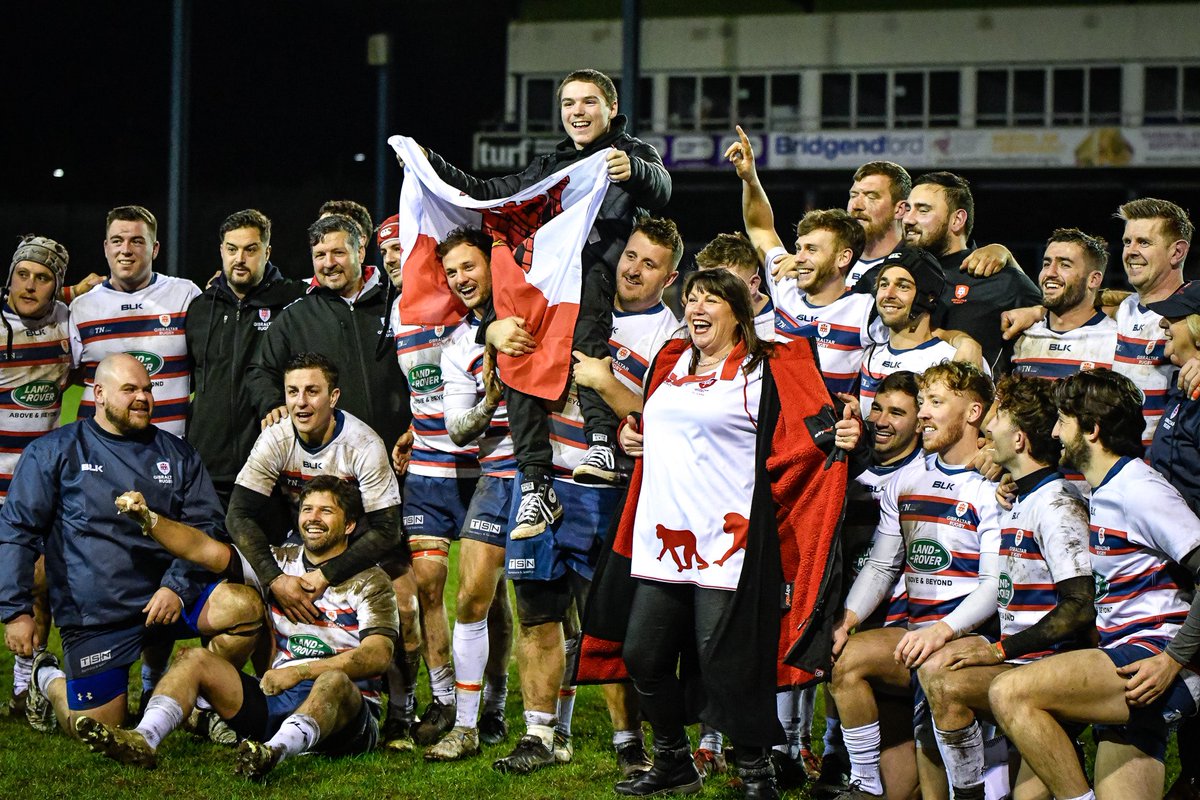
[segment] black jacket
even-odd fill
[[[585,273],[596,261],[604,261],[613,270],[630,234],[635,217],[648,211],[660,211],[670,201],[672,181],[657,151],[650,145],[626,133],[627,117],[618,114],[612,121],[608,133],[583,150],[577,150],[572,140],[566,138],[558,144],[553,152],[536,157],[523,172],[485,180],[474,177],[450,165],[433,151],[428,153],[430,164],[443,180],[478,200],[488,200],[506,197],[534,184],[577,160],[612,146],[631,155],[631,175],[628,180],[610,185],[596,217],[593,232],[583,250],[582,267]]]
[[[262,342],[284,308],[304,294],[305,284],[285,278],[275,265],[268,263],[262,281],[241,300],[232,292],[223,273],[188,307],[187,348],[193,367],[193,385],[195,393],[187,426],[186,438],[199,452],[215,483],[232,483],[248,456],[260,429],[258,412],[246,387],[246,373]]]
[[[362,293],[352,307],[336,293],[322,287],[310,287],[305,295],[282,311],[277,322],[271,328],[249,370],[248,381],[251,399],[259,419],[284,402],[283,367],[292,356],[304,352],[319,352],[330,358],[338,368],[341,394],[337,407],[350,413],[367,423],[384,441],[389,450],[411,422],[407,386],[397,361],[389,325],[387,277],[377,270],[380,279]]]

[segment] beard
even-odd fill
[[[965,424],[961,419],[956,422],[951,421],[938,425],[931,434],[922,434],[922,443],[925,450],[931,453],[935,452],[940,453],[950,448],[962,439],[965,429]]]
[[[905,238],[909,246],[922,248],[939,257],[945,254],[950,249],[950,236],[948,222],[935,229],[920,231],[915,240],[909,237],[909,233],[906,229]]]
[[[1082,474],[1090,466],[1091,454],[1082,435],[1078,434],[1073,438],[1062,443],[1062,452],[1060,460],[1060,465],[1072,468]]]
[[[115,409],[105,404],[103,411],[106,420],[123,435],[145,431],[150,425],[150,417],[153,408],[149,406],[139,406],[139,410],[146,410],[148,414],[144,421],[139,417],[136,422],[131,418],[130,409]]]
[[[1056,314],[1077,307],[1084,299],[1086,295],[1086,286],[1082,280],[1076,283],[1064,285],[1057,299],[1052,301],[1047,299],[1043,289],[1043,298],[1042,305],[1049,311]]]

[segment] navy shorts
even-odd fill
[[[1132,746],[1159,761],[1164,761],[1171,730],[1183,719],[1197,713],[1196,692],[1200,692],[1200,677],[1184,670],[1154,703],[1147,706],[1130,707],[1130,720],[1122,725],[1093,725],[1093,733],[1098,741],[1111,741]],[[1134,643],[1101,649],[1118,668],[1154,655],[1150,650]]]
[[[560,578],[569,570],[590,581],[614,516],[619,514],[623,488],[586,486],[555,479],[554,488],[564,509],[562,518],[541,535],[527,539],[506,542],[506,576],[515,581],[550,581]],[[520,474],[513,484],[513,502],[507,523],[509,531],[514,526],[520,493]]]
[[[404,485],[403,510],[403,529],[409,539],[416,537],[432,537],[457,540],[466,518],[468,506],[475,491],[476,479],[470,478],[434,477],[409,474]]]
[[[267,697],[262,691],[256,678],[240,672],[244,699],[241,708],[227,723],[240,739],[247,738],[261,742],[269,740],[279,729],[284,721],[297,710],[310,693],[314,682],[310,680],[302,681],[295,686],[277,695]],[[368,752],[376,747],[379,736],[378,718],[379,704],[364,697],[357,715],[345,728],[323,737],[311,752],[332,756],[348,755]]]
[[[466,518],[462,526],[460,538],[474,540],[501,547],[505,547],[514,485],[514,479],[489,476],[484,476],[479,478],[466,513]]]
[[[128,692],[128,668],[139,659],[145,647],[199,636],[198,621],[201,611],[218,582],[206,586],[192,606],[184,609],[179,621],[169,626],[146,626],[140,621],[131,625],[62,628],[61,633],[64,655],[63,669],[66,675],[68,707],[73,710],[83,711],[99,707]]]

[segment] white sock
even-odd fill
[[[955,798],[974,796],[983,797],[984,754],[982,732],[978,722],[973,720],[968,726],[957,730],[945,731],[935,726],[937,745],[947,772]]]
[[[435,700],[444,705],[454,706],[455,700],[454,669],[451,664],[429,669],[431,692]]]
[[[1096,800],[1095,796],[1094,791],[1089,790],[1088,792],[1075,798],[1065,798],[1062,800]]]
[[[853,728],[843,727],[842,732],[845,745],[851,765],[850,782],[858,781],[863,791],[879,795],[883,795],[882,778],[880,768],[880,756],[881,738],[879,722],[877,720],[866,725]]]
[[[526,710],[523,715],[528,735],[536,736],[541,739],[545,746],[549,749],[553,748],[554,731],[556,720],[553,714],[542,712]]]
[[[281,759],[301,753],[311,749],[319,742],[321,736],[320,729],[316,721],[310,716],[306,714],[293,714],[286,718],[279,729],[266,744],[273,749],[282,749]]]
[[[455,668],[456,726],[472,728],[476,727],[484,674],[489,655],[488,624],[486,618],[477,622],[456,622],[452,635],[452,651]]]
[[[163,738],[182,724],[183,720],[183,712],[181,707],[175,699],[166,695],[153,695],[147,703],[142,718],[135,730],[142,735],[151,749],[156,750]]]
[[[44,667],[37,672],[37,682],[39,690],[42,694],[48,696],[50,684],[54,681],[60,679],[65,680],[65,674],[60,668],[54,667]]]
[[[721,754],[723,751],[723,736],[722,732],[701,722],[700,727],[700,735],[699,748],[706,749],[715,754]]]
[[[28,689],[31,681],[33,657],[15,656],[13,668],[13,694],[16,695]]]
[[[612,737],[612,742],[615,750],[629,743],[644,743],[643,735],[640,728],[625,730],[615,730]]]
[[[555,729],[570,737],[576,693],[576,687],[561,687],[557,704],[557,722]]]
[[[508,690],[507,674],[497,678],[485,674],[485,681],[482,696],[482,704],[485,712],[496,711],[504,712],[506,706]]]

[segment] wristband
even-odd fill
[[[152,531],[159,522],[159,515],[152,511],[148,511],[148,522],[143,522],[141,526],[142,534],[149,537],[151,529]]]

